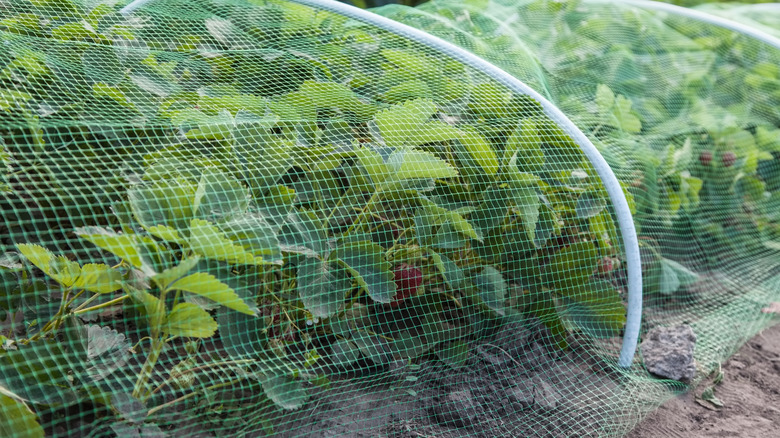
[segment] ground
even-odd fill
[[[759,334],[742,347],[723,367],[723,381],[715,386],[714,394],[724,405],[719,408],[701,399],[702,392],[713,382],[705,382],[695,390],[670,400],[652,413],[629,434],[628,438],[671,438],[675,437],[696,438],[733,437],[756,438],[780,438],[780,324]]]

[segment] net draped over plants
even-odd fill
[[[100,0],[0,0],[0,435],[10,437],[321,436],[621,436],[662,402],[708,376],[746,340],[777,319],[761,310],[780,299],[780,16],[774,6],[699,6],[693,15],[649,2],[513,0],[430,1],[414,8],[390,4],[370,13],[333,2],[269,0],[154,0],[139,6]],[[695,373],[683,382],[652,376],[635,347],[652,329],[688,325],[695,336]]]

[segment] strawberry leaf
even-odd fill
[[[374,301],[382,303],[391,303],[396,292],[396,286],[390,263],[385,260],[384,251],[381,246],[367,241],[351,242],[333,251],[330,258],[339,260],[356,281],[360,287],[365,289],[369,295]]]
[[[168,287],[169,290],[178,290],[195,294],[209,299],[224,306],[242,313],[250,315],[255,315],[250,308],[230,287],[216,279],[213,275],[201,272],[197,272],[177,280]]]

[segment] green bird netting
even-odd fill
[[[749,337],[777,320],[761,310],[780,297],[780,16],[775,6],[701,6],[694,10],[651,2],[518,0],[431,1],[415,8],[392,4],[369,12],[328,0],[160,0],[133,2],[90,0],[0,0],[0,435],[11,437],[74,436],[103,437],[309,437],[622,436],[659,404],[709,375]]]

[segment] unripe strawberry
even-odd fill
[[[397,289],[394,300],[390,303],[391,307],[396,308],[400,306],[402,302],[411,296],[414,295],[422,284],[423,278],[421,270],[405,263],[397,265],[394,269],[394,276]]]
[[[728,151],[723,154],[721,159],[724,167],[729,167],[733,165],[735,163],[736,159],[736,155],[734,152]]]
[[[709,150],[705,150],[700,153],[700,154],[699,158],[700,162],[703,166],[709,166],[712,160],[713,156],[712,152]]]
[[[597,270],[599,274],[605,275],[611,273],[615,266],[614,260],[609,257],[602,257],[599,261]]]

